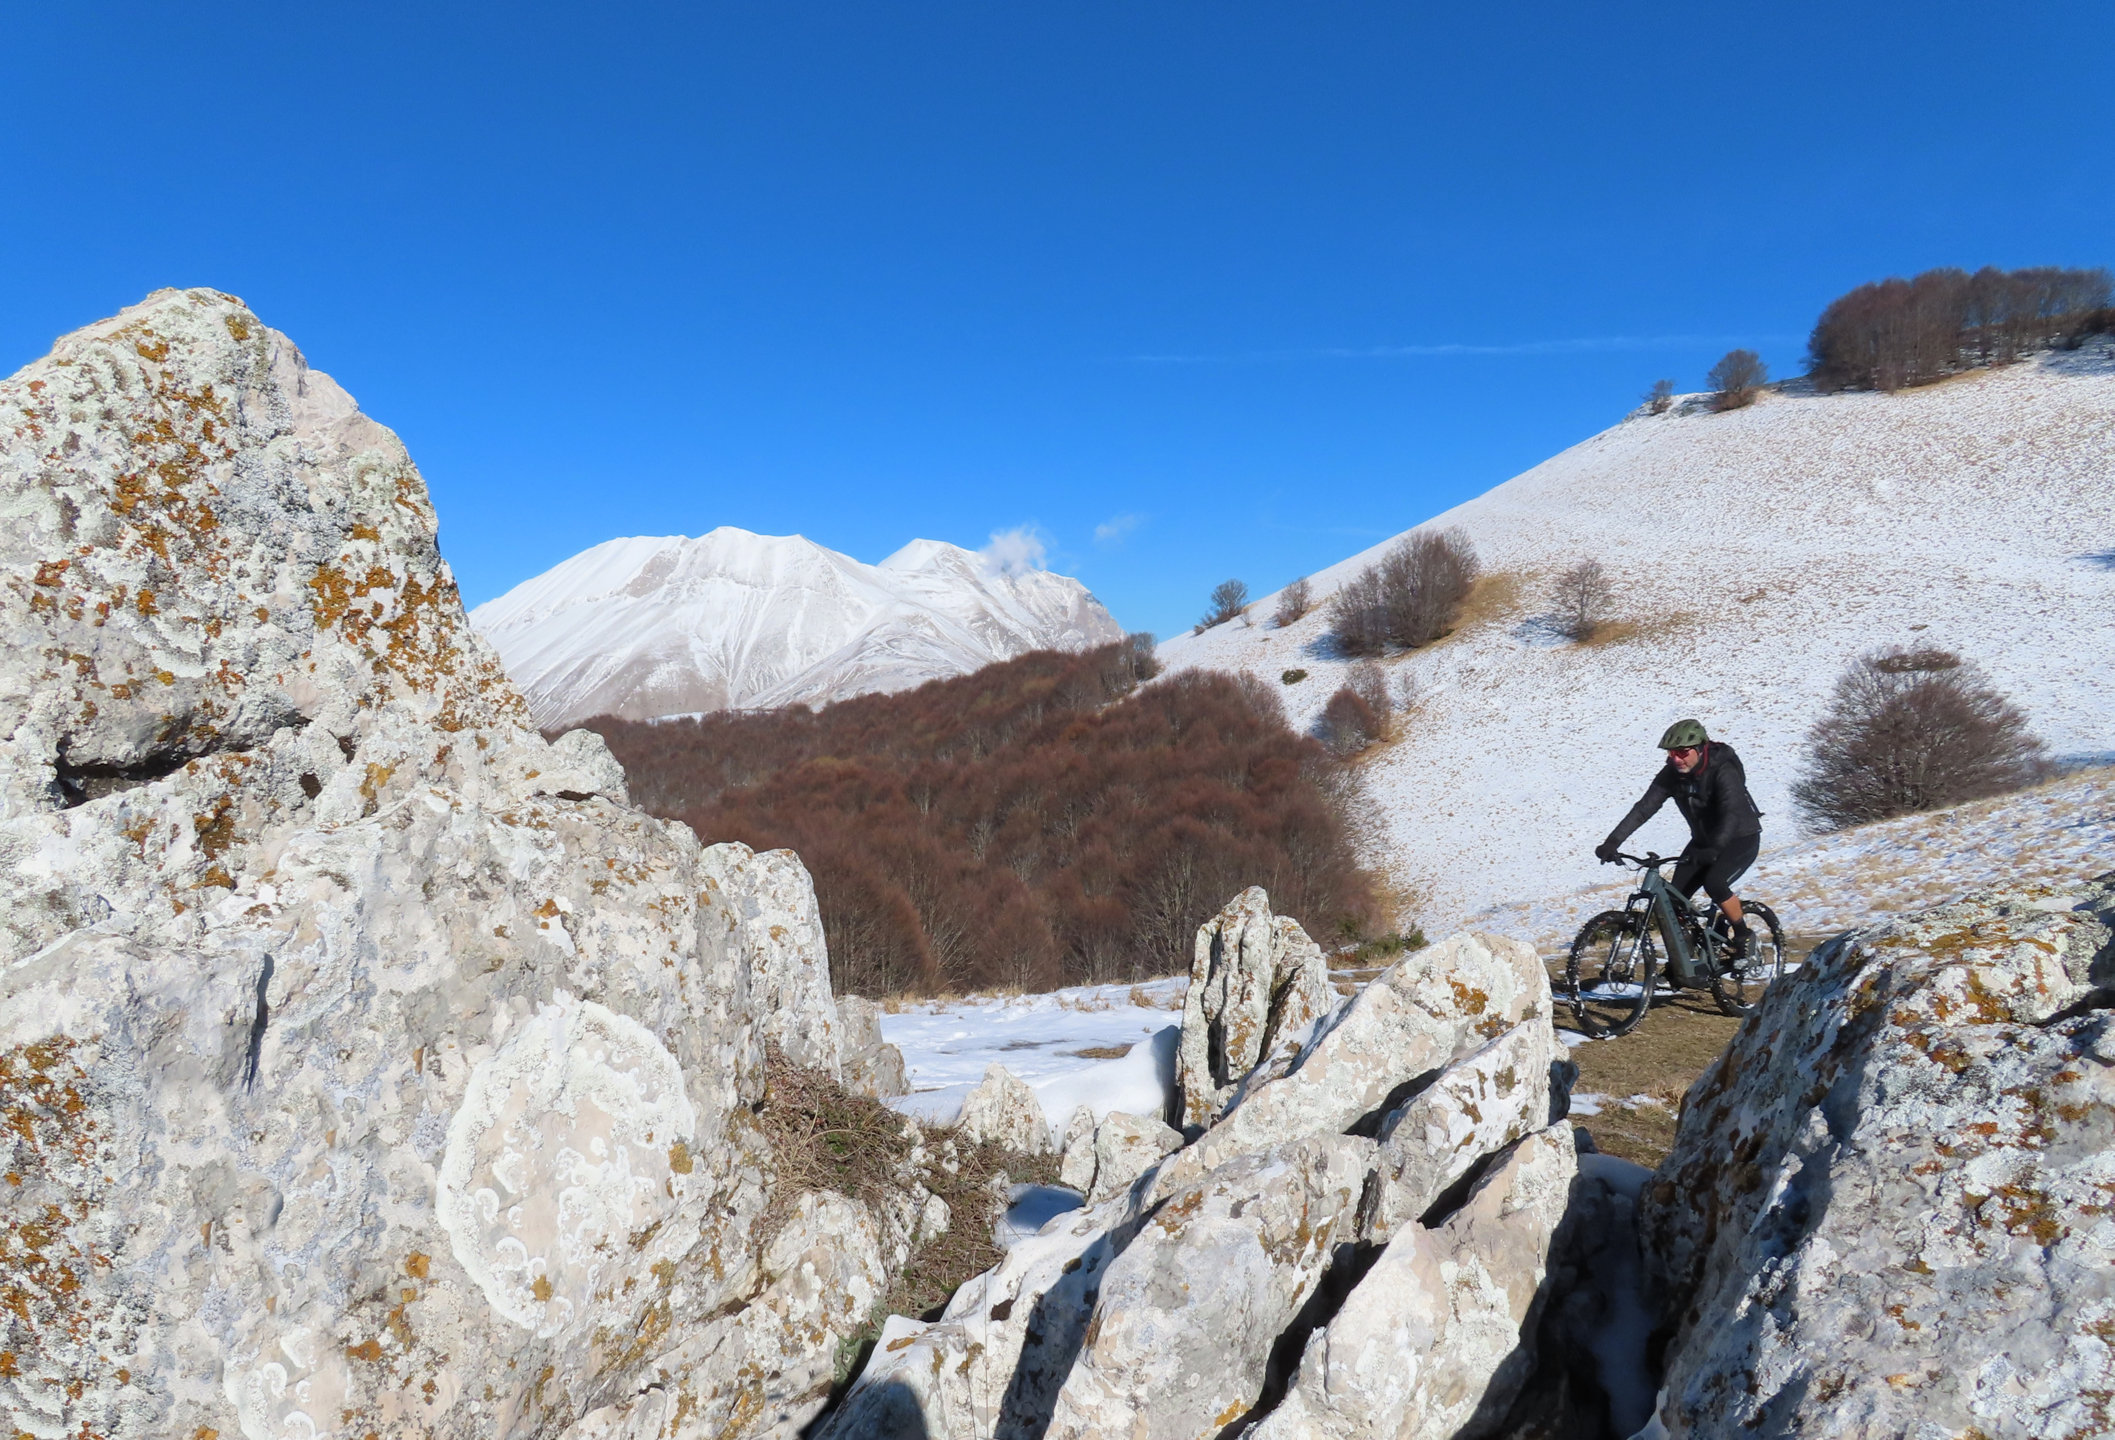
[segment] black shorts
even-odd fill
[[[1733,895],[1733,884],[1752,866],[1759,852],[1760,834],[1737,838],[1708,862],[1699,861],[1694,854],[1698,847],[1693,841],[1684,851],[1673,873],[1671,883],[1674,889],[1685,897],[1692,896],[1700,886],[1705,889],[1713,901],[1722,904]]]

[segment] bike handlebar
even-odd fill
[[[1617,860],[1628,862],[1642,869],[1657,869],[1666,864],[1674,862],[1679,857],[1662,857],[1655,853],[1650,853],[1642,858],[1618,851]]]

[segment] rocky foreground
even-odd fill
[[[795,856],[712,845],[628,806],[622,772],[586,731],[546,744],[455,598],[422,482],[398,441],[234,299],[204,290],[159,293],[0,384],[0,757],[0,1407],[19,1434],[166,1437],[1078,1437],[2102,1436],[2114,1390],[2115,883],[1994,893],[1835,940],[1774,990],[1687,1098],[1674,1151],[1655,1175],[1599,1155],[1566,1118],[1568,1079],[1542,965],[1518,942],[1463,934],[1412,955],[1341,1002],[1311,941],[1252,889],[1200,931],[1176,1070],[1163,1113],[1077,1121],[1058,1137],[1003,1073],[972,1097],[962,1135],[1060,1149],[1081,1203],[1022,1240],[929,1319],[880,1315],[893,1276],[943,1228],[984,1223],[931,1193],[958,1152],[907,1124],[904,1161],[868,1199],[803,1187],[761,1122],[769,1055],[877,1092],[901,1083],[867,1010],[833,1002],[811,887]]]

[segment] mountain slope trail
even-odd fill
[[[1393,741],[1361,760],[1373,806],[1366,853],[1405,895],[1410,915],[1436,935],[1483,911],[1566,893],[1605,880],[1589,851],[1644,789],[1658,760],[1653,743],[1670,720],[1693,714],[1740,751],[1766,821],[1758,890],[1767,892],[1773,855],[1800,838],[1789,797],[1809,730],[1850,658],[1886,645],[1939,646],[1978,663],[2028,715],[2054,755],[2077,764],[2115,756],[2115,346],[2095,345],[1892,395],[1766,391],[1753,407],[1720,415],[1692,396],[1661,417],[1639,413],[1419,528],[1466,530],[1487,572],[1453,635],[1381,663],[1419,696]],[[1311,725],[1350,667],[1330,644],[1329,598],[1393,539],[1312,576],[1316,610],[1279,630],[1267,595],[1242,618],[1159,647],[1167,667],[1250,671],[1279,689],[1294,725]],[[1548,611],[1550,582],[1572,563],[1598,558],[1616,583],[1612,622],[1590,646],[1564,640]],[[1670,805],[1633,842],[1671,852],[1687,833]]]
[[[490,640],[542,726],[556,728],[603,712],[634,720],[718,710],[823,703],[861,693],[896,691],[1042,648],[1077,650],[1122,638],[1122,629],[1079,581],[1040,570],[995,567],[979,554],[943,542],[916,540],[871,566],[797,536],[775,537],[723,526],[703,536],[618,538],[593,547],[473,610],[470,622]]]

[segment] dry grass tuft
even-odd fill
[[[758,1228],[759,1235],[774,1236],[803,1191],[831,1190],[879,1209],[889,1191],[909,1186],[911,1153],[921,1138],[928,1158],[915,1177],[949,1206],[952,1220],[946,1232],[920,1246],[891,1284],[882,1311],[930,1318],[962,1283],[998,1263],[1002,1255],[990,1235],[1004,1202],[993,1183],[1002,1173],[1011,1182],[1056,1183],[1056,1157],[1030,1157],[989,1143],[968,1141],[952,1127],[917,1124],[877,1100],[849,1092],[823,1072],[795,1066],[774,1049],[768,1055],[765,1094],[754,1114],[775,1155],[777,1186]]]

